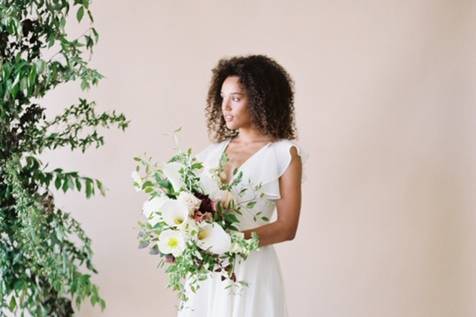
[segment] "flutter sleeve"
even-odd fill
[[[281,195],[279,185],[279,178],[283,175],[290,165],[292,157],[290,152],[292,147],[295,147],[299,156],[303,159],[303,151],[301,146],[290,140],[282,140],[273,144],[271,152],[270,150],[267,159],[266,157],[266,162],[263,166],[262,175],[262,191],[268,199],[275,200],[280,199]],[[304,179],[302,177],[301,183]]]

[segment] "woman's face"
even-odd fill
[[[245,90],[244,90],[239,82],[239,76],[230,76],[225,79],[222,85],[220,94],[222,98],[222,111],[226,124],[227,128],[234,130],[239,128],[251,126],[251,118],[248,105],[248,97]]]

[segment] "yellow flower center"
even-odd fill
[[[168,246],[171,248],[175,248],[177,247],[179,242],[178,243],[178,239],[174,238],[170,238],[168,242]]]
[[[177,225],[179,225],[183,223],[184,219],[181,217],[177,217],[174,219],[174,223]]]
[[[200,231],[199,231],[198,235],[198,239],[201,240],[202,240],[208,237],[209,234],[208,231],[204,230]]]

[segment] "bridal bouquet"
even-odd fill
[[[207,185],[201,182],[199,175],[203,170],[203,164],[192,155],[192,150],[180,151],[164,164],[156,164],[150,159],[136,157],[137,166],[132,175],[135,190],[144,192],[150,197],[143,205],[143,212],[147,221],[140,223],[139,240],[141,248],[150,247],[150,254],[158,254],[160,258],[159,267],[165,267],[169,280],[169,287],[176,291],[182,303],[187,302],[186,283],[194,293],[198,289],[200,281],[206,279],[211,272],[219,272],[222,281],[227,280],[233,282],[229,286],[246,285],[246,281],[237,281],[234,269],[235,259],[246,259],[248,255],[259,247],[258,237],[254,233],[251,239],[245,239],[243,234],[237,229],[238,217],[242,211],[242,205],[237,202],[231,190],[240,180],[241,174],[229,185],[222,183],[220,177],[227,159],[225,155],[217,168],[213,170],[216,191],[211,192],[205,188]],[[250,206],[254,201],[247,201],[245,206]]]

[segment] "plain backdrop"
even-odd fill
[[[248,54],[265,54],[274,58],[288,70],[296,84],[296,117],[299,137],[296,141],[309,156],[304,167],[303,201],[299,229],[295,240],[276,245],[283,273],[290,316],[357,317],[476,317],[475,194],[476,74],[476,2],[463,0],[307,1],[145,1],[104,0],[93,2],[92,9],[101,38],[90,63],[106,76],[98,86],[86,93],[80,91],[77,83],[64,86],[49,94],[42,102],[52,116],[81,96],[96,99],[99,111],[117,110],[125,113],[132,123],[125,133],[115,129],[104,132],[107,144],[99,150],[90,149],[84,154],[63,150],[45,153],[42,159],[52,167],[60,167],[103,180],[108,190],[107,196],[88,200],[81,194],[55,194],[58,207],[70,212],[80,221],[93,242],[95,264],[100,274],[93,277],[107,303],[106,311],[83,305],[77,317],[175,316],[176,296],[166,286],[166,276],[157,266],[158,258],[138,248],[137,233],[144,195],[133,190],[130,174],[134,167],[133,156],[146,153],[158,161],[166,160],[173,152],[172,130],[182,126],[179,143],[197,152],[208,144],[204,113],[205,100],[212,69],[220,58]],[[70,30],[74,34],[82,33],[87,24],[77,25],[73,23]]]

